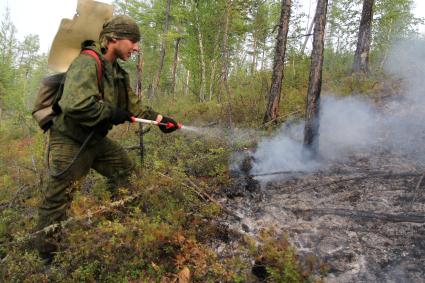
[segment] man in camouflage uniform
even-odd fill
[[[66,219],[66,214],[72,200],[72,183],[86,175],[92,168],[107,178],[108,187],[113,192],[119,187],[128,185],[130,175],[134,168],[134,164],[125,151],[119,144],[106,137],[109,130],[115,125],[121,124],[131,120],[132,115],[164,123],[171,122],[175,127],[168,128],[160,126],[161,130],[166,133],[172,132],[178,128],[177,123],[172,119],[161,115],[146,106],[142,108],[130,86],[128,74],[118,64],[117,59],[128,60],[132,53],[139,50],[140,31],[138,26],[134,20],[127,16],[115,16],[104,24],[99,37],[99,42],[85,42],[83,48],[94,50],[102,61],[102,80],[98,85],[98,65],[95,58],[87,54],[80,54],[72,63],[67,72],[63,95],[59,103],[63,113],[56,117],[50,131],[50,175],[46,185],[44,197],[38,211],[38,220],[37,231]],[[41,233],[36,241],[36,245],[41,257],[50,262],[57,248],[52,233]],[[82,144],[93,131],[93,135],[82,149]],[[65,172],[59,176],[54,176],[59,172]]]

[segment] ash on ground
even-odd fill
[[[384,152],[375,152],[374,156],[354,154],[342,164],[334,164],[319,172],[286,174],[279,180],[270,181],[260,186],[261,180],[248,175],[245,169],[251,155],[245,154],[241,159],[243,167],[239,175],[234,174],[235,185],[225,190],[225,196],[220,200],[223,205],[242,218],[229,217],[225,220],[230,229],[249,235],[255,239],[261,230],[272,227],[279,233],[288,237],[290,241],[298,250],[301,260],[313,257],[318,258],[318,264],[329,266],[329,271],[324,278],[325,282],[425,282],[425,186],[424,169],[422,165],[392,153]]]

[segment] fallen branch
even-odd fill
[[[20,237],[16,237],[13,241],[3,244],[5,246],[11,246],[19,244],[24,243],[34,238],[38,235],[42,233],[48,233],[58,230],[56,229],[64,228],[70,224],[75,222],[82,221],[86,219],[91,219],[94,215],[98,215],[102,214],[106,212],[112,211],[116,208],[121,207],[135,200],[140,197],[143,193],[140,193],[124,198],[118,201],[113,202],[108,206],[102,206],[98,209],[93,212],[90,211],[84,215],[77,217],[71,217],[64,221],[47,226],[44,228],[35,232]]]
[[[299,110],[294,111],[283,116],[279,116],[267,122],[262,124],[262,127],[266,127],[270,124],[280,122],[278,121],[283,120],[296,114],[302,113],[303,110],[299,109]]]
[[[226,208],[211,196],[208,194],[202,191],[198,188],[194,182],[189,179],[188,178],[188,183],[189,181],[190,185],[184,184],[186,183],[181,182],[181,184],[190,189],[191,189],[199,196],[204,200],[207,199],[218,206],[221,210],[230,215],[234,217],[238,220],[241,220],[242,218],[233,212]],[[173,178],[169,176],[162,173],[157,173],[166,178],[173,180]]]
[[[327,185],[333,185],[338,183],[356,180],[360,180],[370,178],[377,178],[375,177],[382,178],[388,178],[409,177],[416,177],[421,175],[417,173],[404,172],[402,173],[375,172],[373,173],[365,173],[368,175],[362,176],[358,176],[342,179],[329,182],[324,184],[320,184],[320,186]]]
[[[317,173],[317,170],[316,172],[308,171],[277,171],[273,172],[269,172],[254,174],[248,175],[248,177],[261,177],[277,175],[288,175],[295,174],[293,175],[303,174],[313,173]],[[302,176],[304,177],[306,175]]]
[[[421,175],[418,173],[411,173],[407,172],[401,173],[390,173],[376,172],[374,173],[364,173],[368,175],[360,176],[358,176],[340,179],[318,184],[316,179],[312,181],[316,183],[315,184],[307,187],[301,186],[297,188],[293,189],[298,193],[299,193],[314,189],[315,189],[326,186],[330,186],[345,182],[360,180],[366,179],[369,178],[389,178],[410,177],[417,177]],[[299,191],[298,188],[302,188]]]
[[[306,209],[294,208],[287,208],[295,213],[299,213],[313,215],[334,215],[346,217],[368,219],[379,220],[398,223],[400,222],[419,223],[425,223],[425,214],[397,214],[379,213],[370,211],[354,210],[345,209],[321,208]]]
[[[340,171],[334,175],[339,175],[362,174],[367,174],[362,176],[356,176],[341,180],[334,181],[337,182],[354,180],[358,179],[362,179],[370,177],[416,177],[421,175],[420,173],[410,172],[402,172],[398,173],[392,172],[376,171],[356,172],[352,172],[348,171],[346,172]],[[296,175],[305,174],[301,176],[298,176],[302,178],[308,175],[320,174],[327,173],[333,173],[320,170],[316,171],[305,171],[307,170],[290,171],[286,171],[281,171],[267,172],[255,174],[248,175],[248,177],[260,177],[278,175],[289,175],[293,174]],[[290,176],[293,177],[295,176]]]

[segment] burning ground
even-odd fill
[[[353,96],[343,98],[327,94],[322,100],[318,159],[308,160],[304,154],[302,142],[304,125],[300,123],[287,123],[274,135],[259,142],[254,151],[235,154],[232,164],[232,170],[235,175],[234,185],[225,190],[226,196],[221,199],[223,205],[238,215],[240,219],[230,217],[227,221],[230,228],[251,236],[261,245],[260,235],[262,230],[273,228],[278,236],[283,235],[298,249],[301,265],[314,265],[313,270],[326,269],[325,282],[425,282],[425,125],[425,98],[422,81],[425,76],[424,64],[417,63],[424,58],[423,43],[400,43],[394,50],[397,60],[390,60],[386,71],[403,79],[399,92],[383,91],[379,97]]]

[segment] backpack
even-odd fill
[[[39,89],[37,95],[32,112],[32,116],[37,122],[41,129],[45,132],[53,125],[53,120],[55,116],[59,115],[62,111],[60,107],[59,102],[61,98],[63,93],[65,80],[66,76],[66,72],[65,72],[45,77],[42,81]],[[98,84],[100,92],[102,93],[101,89],[102,71],[102,64],[98,54],[94,51],[89,49],[84,49],[80,52],[83,54],[87,54],[91,56],[96,59],[97,65]]]

